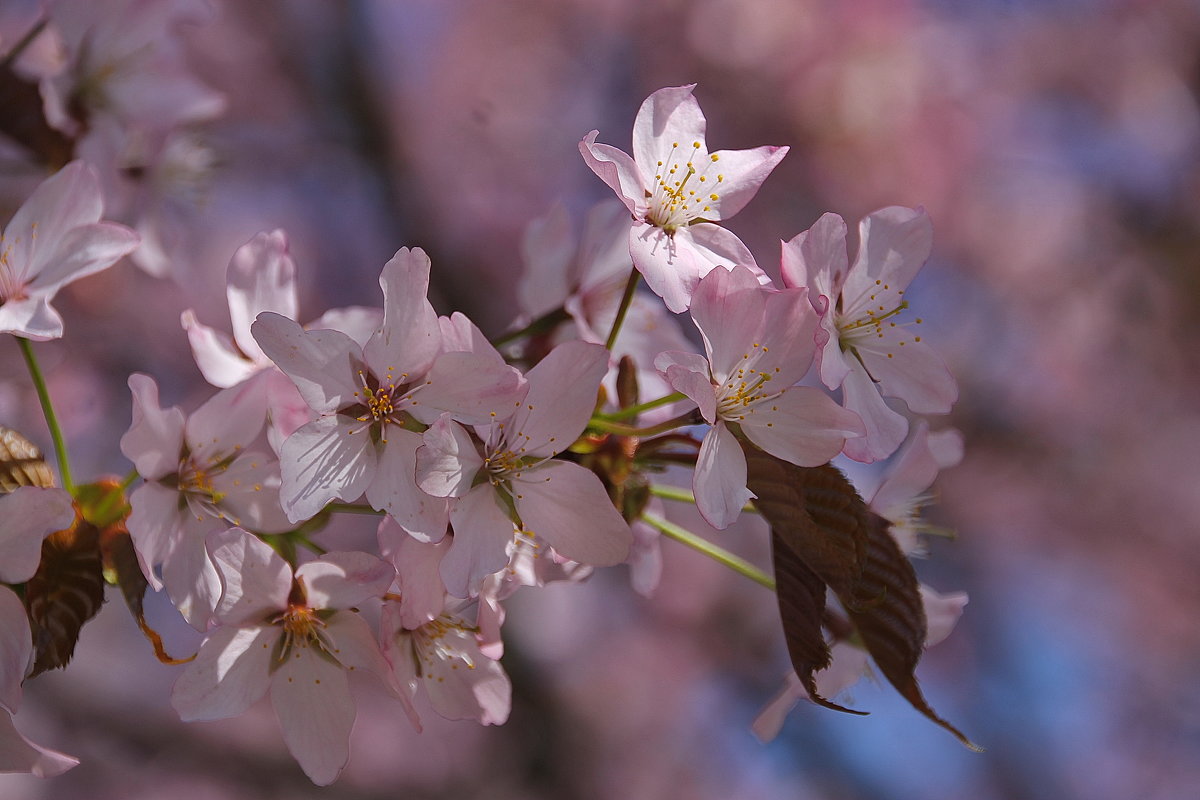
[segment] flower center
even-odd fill
[[[718,389],[718,398],[717,411],[719,417],[734,422],[744,420],[747,413],[754,413],[751,405],[760,401],[778,396],[785,388],[775,392],[769,383],[780,370],[779,366],[770,366],[762,367],[759,363],[768,352],[769,348],[758,343],[753,343],[751,352],[744,355],[738,366]]]
[[[371,372],[360,368],[357,373],[361,389],[354,394],[359,401],[339,411],[363,424],[349,431],[355,433],[369,429],[380,441],[387,442],[386,426],[391,424],[419,432],[425,429],[405,410],[419,404],[413,397],[422,387],[430,385],[431,381],[415,384],[409,381],[409,373],[395,374],[393,368],[389,367],[381,379]]]
[[[24,276],[12,267],[10,260],[13,244],[5,241],[3,235],[0,233],[0,305],[12,300],[26,299]],[[36,223],[34,223],[33,231],[36,238]]]
[[[710,183],[709,175],[701,173],[694,163],[696,158],[703,158],[703,145],[695,140],[690,148],[682,148],[678,142],[673,143],[671,150],[665,161],[657,161],[653,192],[648,196],[649,206],[646,220],[670,234],[710,211],[712,203],[720,199],[720,195],[705,184]],[[718,155],[708,155],[710,163],[718,161]],[[717,174],[716,183],[723,182],[723,175]]]

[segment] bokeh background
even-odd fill
[[[398,246],[423,246],[432,256],[438,310],[463,310],[494,334],[513,319],[521,230],[558,200],[577,216],[609,193],[578,157],[577,142],[595,127],[601,140],[627,149],[635,109],[653,89],[695,82],[714,149],[786,144],[793,148],[753,202],[729,224],[776,275],[779,245],[831,210],[853,220],[885,204],[923,205],[935,220],[935,252],[910,295],[963,390],[953,414],[934,423],[964,431],[966,460],[940,477],[931,520],[959,537],[934,540],[917,573],[939,591],[967,590],[971,601],[954,635],[928,652],[918,673],[931,704],[988,750],[971,754],[885,687],[862,682],[850,698],[865,719],[802,705],[771,745],[755,741],[748,726],[788,667],[771,595],[674,543],[664,543],[664,580],[650,600],[631,592],[624,568],[517,596],[509,608],[505,665],[514,680],[514,714],[499,730],[429,719],[424,735],[364,689],[349,768],[332,790],[315,790],[286,754],[268,705],[230,722],[182,725],[166,702],[177,669],[159,665],[116,598],[85,631],[72,666],[29,683],[18,725],[34,739],[83,758],[83,765],[52,781],[0,775],[4,799],[427,798],[1184,798],[1200,787],[1200,121],[1200,7],[1192,0],[515,0],[443,0],[243,3],[224,0],[178,31],[192,73],[227,97],[226,113],[193,133],[213,157],[205,180],[175,187],[163,209],[177,238],[172,281],[151,278],[128,263],[73,285],[61,298],[67,336],[39,349],[70,441],[77,479],[128,470],[116,444],[129,422],[128,373],[141,370],[158,378],[165,402],[193,407],[207,394],[177,321],[184,308],[223,328],[225,264],[257,230],[287,229],[302,279],[304,320],[335,306],[378,303],[377,272]],[[13,342],[0,341],[0,421],[50,446]],[[765,533],[751,522],[719,535],[722,543],[766,564]],[[151,602],[151,618],[179,653],[196,640],[164,603]],[[38,14],[34,4],[5,1],[0,26],[9,44]],[[29,168],[4,159],[8,178]],[[351,524],[334,536],[370,536]]]

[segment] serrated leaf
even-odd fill
[[[857,594],[860,600],[856,606],[845,603],[851,620],[877,667],[904,698],[925,716],[954,735],[962,744],[977,752],[981,750],[956,727],[938,715],[924,698],[914,674],[926,639],[926,622],[917,579],[911,564],[889,532],[890,522],[871,511],[866,539],[867,553]]]
[[[828,666],[828,651],[817,648],[824,599],[814,600],[817,579],[830,587],[846,609],[857,634],[882,673],[918,711],[956,736],[966,746],[978,750],[959,730],[936,714],[924,699],[914,675],[926,637],[926,622],[915,571],[890,534],[890,522],[871,511],[848,480],[834,467],[803,468],[774,457],[743,441],[748,467],[747,487],[756,494],[755,505],[771,527],[777,585],[789,593],[779,599],[790,656],[805,688],[815,698],[813,672]],[[810,570],[810,578],[800,567]]]
[[[99,547],[99,530],[78,517],[72,527],[52,534],[43,541],[41,562],[36,573],[25,585],[24,600],[29,617],[34,647],[34,665],[30,678],[47,670],[64,667],[72,657],[82,626],[98,612],[104,600],[104,586]]]
[[[34,486],[44,488],[52,488],[55,484],[54,474],[43,458],[39,449],[25,437],[14,430],[0,426],[0,493],[9,493],[23,486]]]
[[[822,626],[826,600],[826,584],[803,561],[779,534],[772,532],[772,556],[776,582],[776,590],[787,647],[793,667],[813,703],[835,710],[856,714],[866,713],[845,708],[822,697],[817,690],[813,673],[828,667],[830,663],[830,649],[824,638]]]

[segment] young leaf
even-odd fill
[[[11,492],[22,486],[35,486],[49,489],[55,485],[54,476],[38,448],[22,435],[11,429],[0,426],[0,494]]]
[[[47,670],[64,667],[72,656],[82,626],[98,612],[104,598],[104,582],[101,568],[98,528],[78,518],[72,527],[52,534],[43,541],[41,562],[36,573],[26,584],[24,600],[29,617],[35,653],[34,667],[30,678]]]
[[[772,556],[776,582],[776,591],[789,655],[798,677],[813,702],[830,709],[856,714],[867,713],[846,708],[823,698],[817,691],[814,674],[830,665],[830,650],[824,638],[821,623],[825,607],[826,585],[803,561],[778,533],[772,532]]]

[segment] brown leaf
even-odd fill
[[[924,647],[926,622],[917,579],[911,564],[889,532],[890,522],[870,511],[870,523],[867,530],[867,555],[857,593],[861,601],[855,606],[843,600],[853,624],[876,665],[903,697],[925,716],[957,737],[962,744],[977,752],[982,750],[959,730],[936,713],[924,698],[915,676],[915,670]]]
[[[22,486],[34,486],[44,488],[49,488],[55,485],[54,475],[36,446],[22,435],[14,430],[0,426],[0,494],[11,492]]]
[[[772,532],[772,556],[776,582],[776,592],[790,659],[798,677],[813,702],[828,708],[854,714],[864,714],[865,712],[851,710],[823,698],[817,691],[814,674],[830,665],[830,651],[823,634],[822,625],[826,596],[826,585],[803,561],[778,533]]]
[[[78,517],[72,527],[52,534],[43,541],[41,562],[35,575],[26,583],[24,600],[30,621],[35,657],[31,678],[47,670],[64,667],[72,656],[82,626],[98,612],[104,598],[104,585],[99,548],[99,530]]]

